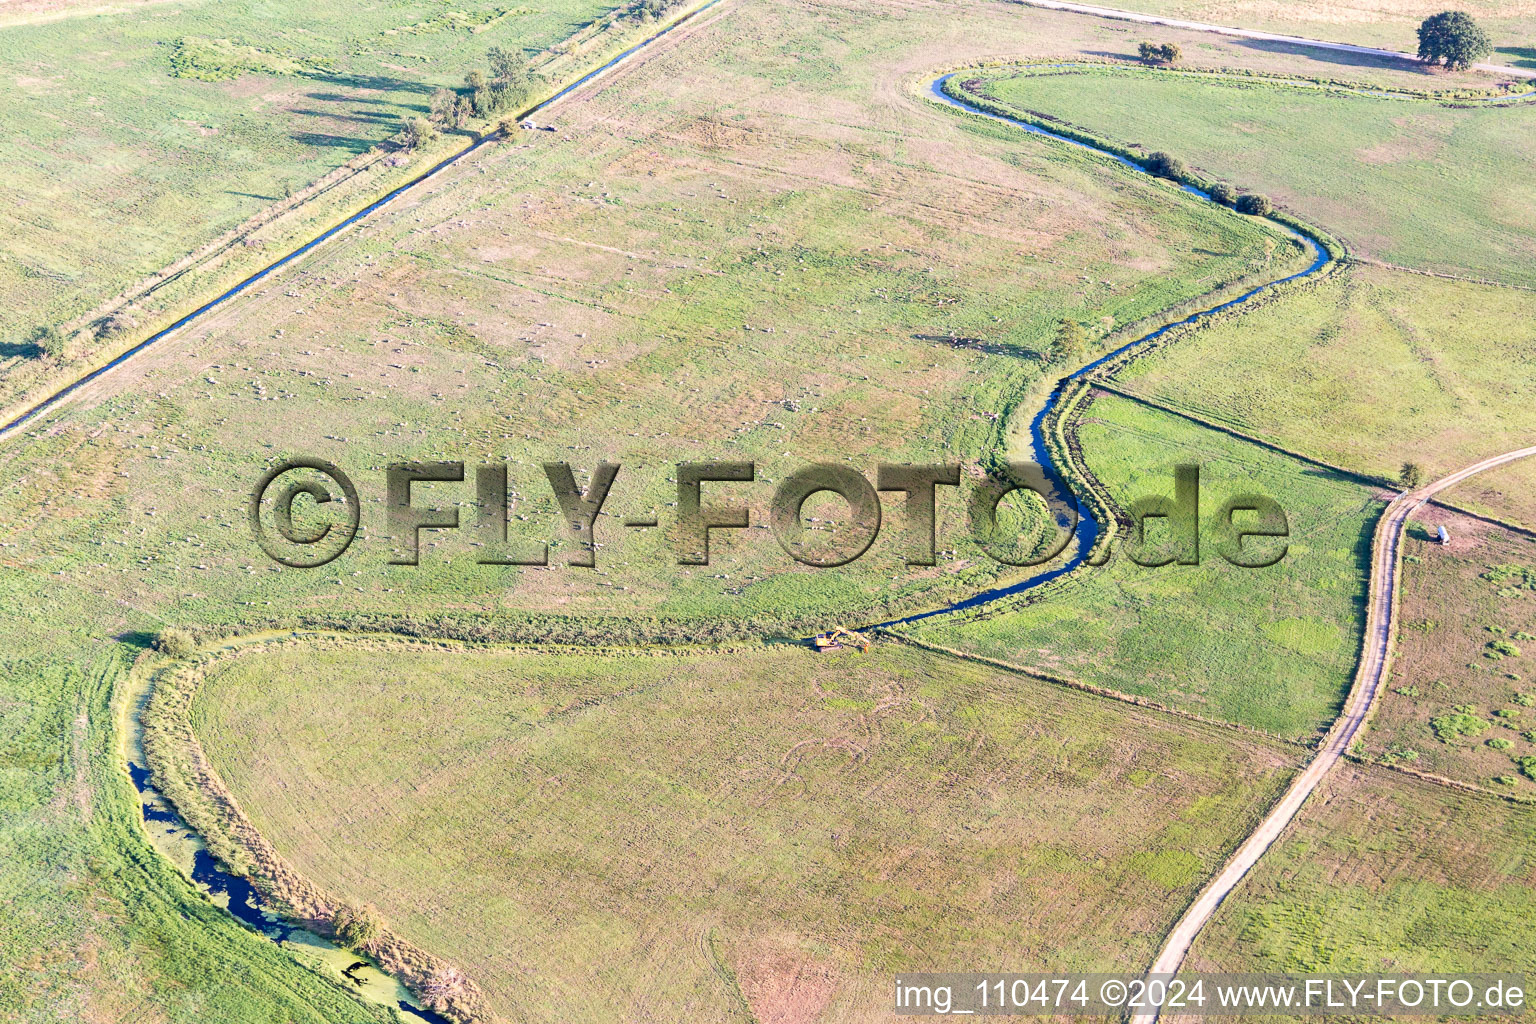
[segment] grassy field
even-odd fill
[[[652,506],[667,520],[677,459],[761,455],[767,479],[816,459],[976,458],[999,442],[1002,418],[1044,380],[1035,355],[1063,311],[1103,332],[1248,273],[1273,274],[1295,262],[1266,229],[1209,214],[1147,181],[1041,141],[930,109],[906,91],[916,73],[1000,53],[1102,46],[1114,33],[1000,5],[802,7],[732,8],[561,112],[558,128],[485,151],[383,218],[270,280],[201,328],[158,348],[0,448],[0,626],[3,630],[0,881],[13,912],[0,917],[0,1016],[24,1021],[118,1019],[135,1007],[152,1021],[358,1020],[366,1014],[233,925],[208,926],[205,907],[152,852],[137,831],[98,676],[169,623],[233,629],[299,617],[464,616],[498,627],[531,610],[582,616],[755,617],[766,629],[790,614],[823,624],[850,609],[961,592],[996,573],[955,556],[927,575],[907,570],[893,550],[901,513],[891,511],[882,545],[853,571],[795,572],[764,531],[717,539],[721,566],[684,573],[659,535],[602,548],[597,572],[566,568],[521,571],[474,566],[468,538],[447,534],[416,570],[386,567],[380,466],[399,458],[512,458],[519,530],[555,537],[558,524],[536,462],[624,460],[610,509],[630,515]],[[280,571],[255,549],[245,518],[246,494],[269,461],[294,452],[337,458],[363,489],[365,537],[328,570]],[[473,493],[421,488],[417,501],[465,502]],[[766,502],[772,484],[716,492]],[[603,521],[600,542],[621,532]]]
[[[194,703],[194,726],[213,764],[262,833],[325,890],[377,905],[398,931],[462,964],[510,1020],[627,1020],[642,1009],[656,1021],[774,1019],[772,1009],[796,1005],[795,1020],[871,1020],[888,1001],[889,973],[1011,961],[1058,969],[1129,968],[1148,960],[1162,931],[1288,778],[1297,750],[1112,704],[1018,676],[898,647],[824,655],[790,647],[712,656],[584,656],[320,646],[300,641],[231,658],[211,670]]]
[[[1481,514],[1496,516],[1506,522],[1529,529],[1536,527],[1536,464],[1528,460],[1521,460],[1473,477],[1458,485],[1446,498]]]
[[[1130,365],[1117,379],[1127,389],[1332,463],[1393,480],[1405,460],[1419,462],[1432,479],[1490,455],[1529,444],[1536,421],[1528,404],[1510,397],[1536,385],[1536,371],[1528,358],[1536,296],[1519,291],[1356,267],[1304,288],[1294,289],[1239,317],[1219,321]],[[1536,508],[1516,480],[1523,469],[1518,463],[1497,475],[1468,481],[1453,498],[1526,523]]]
[[[0,157],[7,167],[0,249],[0,290],[8,300],[0,314],[0,407],[55,368],[41,366],[27,338],[41,325],[63,326],[76,362],[148,332],[191,302],[280,256],[294,237],[312,235],[465,142],[466,130],[410,157],[377,149],[398,130],[403,116],[424,115],[434,88],[459,85],[493,45],[524,52],[557,80],[604,50],[590,39],[614,4],[575,0],[537,8],[510,4],[413,2],[368,5],[291,2],[244,5],[194,0],[103,9],[78,6],[59,17],[0,16],[0,74],[11,98],[0,115]],[[103,333],[104,302],[125,294],[140,294],[116,333]],[[255,230],[256,220],[304,198],[308,204],[271,227]],[[153,276],[172,266],[181,271],[161,281]]]
[[[1208,177],[1270,195],[1280,206],[1341,238],[1355,254],[1410,267],[1529,285],[1536,282],[1536,187],[1517,172],[1536,158],[1536,104],[1460,109],[1421,101],[1263,83],[1252,78],[1129,69],[1081,71],[998,71],[984,72],[980,92],[1013,109],[1042,113],[1101,136],[1139,147],[1142,152],[1167,151]]]
[[[1413,53],[1417,51],[1416,28],[1425,17],[1446,8],[1437,0],[1381,0],[1343,5],[1313,0],[1298,3],[1259,0],[1125,0],[1114,5],[1123,9],[1181,19],[1359,44]],[[1464,0],[1455,9],[1467,11],[1485,28],[1497,49],[1489,61],[1524,67],[1536,67],[1536,19],[1528,5],[1517,0]],[[1294,52],[1287,44],[1252,41],[1248,45],[1271,52]],[[1141,26],[1136,29],[1151,38],[1161,39],[1164,31],[1154,26]],[[1325,55],[1335,60],[1349,61],[1348,55]]]
[[[188,617],[236,618],[270,607],[314,613],[538,610],[572,615],[829,616],[935,604],[996,580],[1001,570],[966,541],[961,499],[944,494],[940,547],[953,552],[933,570],[908,571],[894,528],[847,570],[810,570],[791,562],[764,528],[716,534],[710,567],[679,567],[669,520],[678,460],[755,459],[757,485],[716,485],[717,499],[750,500],[760,528],[776,480],[823,458],[872,473],[877,461],[978,460],[998,451],[1007,415],[1056,373],[1039,360],[1061,314],[1076,316],[1100,335],[1250,274],[1269,276],[1297,267],[1300,253],[1272,229],[1236,216],[1218,216],[1168,187],[1057,145],[916,102],[870,103],[871,81],[824,76],[827,62],[906,58],[927,19],[842,12],[864,49],[850,54],[788,9],[765,8],[753,17],[777,25],[783,48],[833,53],[789,64],[733,11],[562,116],[560,134],[531,133],[483,152],[283,276],[223,308],[188,337],[152,351],[110,388],[92,388],[81,434],[111,422],[106,435],[74,439],[129,476],[100,482],[122,498],[134,554],[186,580]],[[390,567],[381,514],[384,465],[403,458],[510,459],[517,538],[555,539],[558,514],[538,463],[567,458],[586,473],[602,458],[623,464],[607,508],[615,517],[655,511],[665,528],[635,531],[601,520],[597,572],[569,569],[558,546],[549,570],[477,565],[469,531],[427,536],[421,567]],[[251,545],[242,502],[263,466],[285,453],[316,454],[342,464],[364,490],[365,536],[348,556],[314,572],[272,572]],[[69,578],[101,586],[122,564],[79,560]],[[469,501],[467,487],[420,487],[419,503]],[[196,485],[199,508],[173,511],[160,496]]]
[[[1352,677],[1358,654],[1370,531],[1380,507],[1369,490],[1351,481],[1125,399],[1103,396],[1087,408],[1079,433],[1086,463],[1121,509],[1144,496],[1173,494],[1173,467],[1180,462],[1200,465],[1201,564],[1143,567],[1118,554],[1106,567],[1081,569],[1072,581],[1013,611],[1002,605],[971,621],[943,617],[911,628],[924,640],[1170,704],[1208,716],[1240,722],[1290,737],[1310,737],[1335,716]],[[1214,551],[1211,520],[1227,498],[1238,492],[1267,494],[1280,502],[1289,520],[1290,540],[1285,558],[1269,568],[1236,568]]]
[[[1374,716],[1364,744],[1367,755],[1416,770],[1536,798],[1536,686],[1527,663],[1535,652],[1536,609],[1531,588],[1536,584],[1536,542],[1521,535],[1457,515],[1426,509],[1420,513],[1404,549],[1401,621],[1393,681]],[[1443,547],[1431,536],[1438,525],[1446,525],[1452,542]]]
[[[1530,972],[1536,965],[1528,935],[1536,910],[1532,892],[1536,811],[1491,798],[1477,797],[1374,769],[1341,764],[1303,808],[1300,817],[1221,908],[1195,943],[1187,968],[1232,972]]]

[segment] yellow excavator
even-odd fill
[[[867,651],[871,644],[870,640],[861,634],[842,626],[838,626],[818,634],[812,639],[817,650],[825,652],[840,649],[844,647],[855,647],[862,653]]]

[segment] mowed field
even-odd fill
[[[1193,463],[1200,468],[1200,564],[1144,567],[1119,553],[1104,567],[1085,566],[1017,608],[1002,601],[973,617],[942,617],[904,628],[926,641],[1173,705],[1207,716],[1240,722],[1292,738],[1311,738],[1336,715],[1358,659],[1370,533],[1380,506],[1371,488],[1127,399],[1101,394],[1085,411],[1077,431],[1086,463],[1121,510],[1146,497],[1174,495],[1174,466]],[[1217,513],[1228,498],[1240,493],[1268,495],[1284,508],[1290,532],[1284,559],[1265,569],[1230,565],[1215,550]]]
[[[1209,178],[1267,194],[1288,211],[1323,228],[1346,243],[1353,254],[1418,269],[1528,285],[1536,283],[1536,186],[1521,170],[1536,158],[1536,104],[1448,106],[1423,100],[1281,84],[1251,77],[1132,69],[1001,69],[980,73],[980,92],[1011,108],[1043,114],[1145,152],[1168,151]]]
[[[914,604],[970,588],[996,571],[953,555],[928,575],[909,571],[893,551],[900,513],[891,512],[882,562],[857,563],[856,573],[793,573],[764,530],[716,538],[729,580],[674,565],[661,537],[635,539],[667,560],[600,556],[597,571],[566,568],[560,546],[548,571],[476,567],[469,537],[428,534],[421,568],[387,567],[381,466],[400,458],[512,459],[516,529],[555,539],[561,528],[537,463],[568,458],[584,473],[602,457],[625,461],[609,509],[669,515],[677,460],[765,453],[763,488],[721,486],[710,498],[763,501],[785,468],[822,458],[872,463],[941,451],[972,459],[1044,377],[1034,357],[1064,311],[1102,332],[1251,273],[1265,277],[1295,265],[1289,243],[1238,217],[1213,218],[1158,185],[1056,145],[931,109],[906,91],[934,68],[991,56],[1107,46],[1118,32],[1009,5],[757,5],[702,23],[559,113],[558,128],[485,150],[390,212],[272,278],[196,330],[159,346],[6,442],[0,453],[0,625],[6,630],[0,879],[14,912],[0,917],[0,1013],[19,1020],[119,1018],[136,1014],[172,1021],[365,1020],[370,1014],[196,896],[144,843],[115,741],[109,695],[124,666],[166,625],[189,624],[234,631],[316,615],[347,620],[454,615],[500,625],[536,610],[570,617],[534,624],[545,635],[610,616],[674,615],[674,637],[697,638],[693,618],[750,617],[764,631],[802,613],[818,628],[859,606],[883,608],[888,585]],[[268,464],[292,453],[328,456],[350,471],[363,494],[364,533],[355,550],[322,571],[279,570],[258,552],[244,514],[249,491]],[[473,489],[417,488],[419,504],[471,502]],[[777,578],[746,602],[733,589],[771,571]],[[946,493],[946,523],[962,517]],[[600,522],[599,543],[620,532]]]
[[[1437,0],[1365,0],[1344,5],[1323,0],[1151,0],[1118,0],[1109,6],[1148,14],[1377,47],[1412,53],[1417,52],[1417,28],[1424,18],[1446,8]],[[1523,67],[1536,67],[1536,13],[1525,0],[1464,0],[1455,9],[1467,11],[1487,30],[1497,50],[1488,60]],[[1243,44],[1270,52],[1298,52],[1287,44],[1253,41]],[[1138,26],[1138,31],[1156,35],[1160,30],[1154,26]],[[1352,59],[1345,54],[1327,56],[1344,63]]]
[[[1531,403],[1521,398],[1536,389],[1536,371],[1529,356],[1536,339],[1536,296],[1523,291],[1408,275],[1377,268],[1351,267],[1307,287],[1292,289],[1238,318],[1222,319],[1129,365],[1116,379],[1126,389],[1337,465],[1393,481],[1405,461],[1418,462],[1431,480],[1493,454],[1528,445],[1536,425]],[[1536,505],[1519,480],[1530,468],[1518,463],[1462,484],[1450,499],[1525,523],[1536,519]]]
[[[1397,974],[1436,972],[1530,972],[1536,965],[1532,944],[1525,940],[1536,912],[1536,809],[1447,789],[1375,768],[1340,764],[1302,810],[1298,819],[1228,899],[1193,946],[1187,969],[1229,972],[1379,972]]]
[[[252,820],[303,873],[337,896],[374,903],[398,932],[456,962],[481,983],[503,1017],[524,1020],[745,1020],[854,1021],[884,1016],[892,973],[1010,962],[1048,969],[1111,969],[1148,960],[1165,928],[1288,778],[1300,750],[1117,705],[1022,677],[893,645],[826,655],[792,647],[695,656],[543,654],[287,642],[216,663],[194,701],[194,725],[210,760]]]
[[[1052,378],[1039,358],[1063,313],[1102,335],[1228,283],[1292,271],[1304,261],[1293,242],[1259,221],[1211,212],[1174,189],[1059,145],[881,90],[891,65],[965,52],[961,39],[934,38],[927,12],[860,8],[813,10],[755,7],[750,20],[731,8],[561,116],[558,133],[530,132],[482,152],[282,276],[229,304],[184,337],[153,350],[111,383],[91,387],[78,423],[36,431],[33,464],[58,464],[56,453],[80,445],[128,476],[92,478],[124,503],[110,548],[187,581],[183,616],[224,620],[259,614],[513,610],[612,616],[878,616],[893,608],[932,606],[996,580],[1002,570],[968,541],[961,494],[943,493],[939,567],[909,572],[894,521],[867,556],[844,570],[807,570],[782,553],[763,524],[774,483],[810,462],[830,459],[872,475],[877,462],[948,460],[973,464],[1001,450],[1007,417]],[[382,513],[384,466],[411,458],[510,461],[514,541],[556,541],[549,570],[479,565],[471,531],[425,533],[420,567],[392,566]],[[318,455],[342,466],[361,488],[365,535],[347,556],[318,571],[274,572],[252,545],[243,502],[263,468],[286,454]],[[756,529],[716,533],[707,568],[677,565],[675,463],[711,459],[756,460],[758,483],[709,485],[706,500],[751,503]],[[575,570],[540,462],[570,460],[582,482],[601,460],[623,465],[597,531],[597,570]],[[66,573],[71,581],[147,593],[152,578],[87,557]],[[417,504],[470,504],[470,483],[417,487]],[[658,514],[658,529],[623,530],[618,516]],[[16,535],[20,550],[36,550],[43,537]],[[32,473],[27,480],[51,490],[58,479]],[[194,494],[195,509],[162,496]]]
[[[1507,793],[1536,797],[1536,685],[1529,663],[1536,654],[1536,541],[1515,532],[1428,507],[1419,514],[1404,549],[1400,629],[1390,691],[1384,694],[1366,737],[1366,751],[1375,759]],[[1434,537],[1435,528],[1444,525],[1452,540],[1444,547]]]
[[[56,326],[73,335],[72,361],[85,366],[98,350],[119,346],[169,322],[177,311],[283,254],[293,238],[311,236],[465,142],[468,130],[411,156],[375,149],[398,131],[402,117],[425,115],[434,88],[459,86],[493,46],[523,52],[555,79],[604,50],[577,51],[615,4],[578,0],[540,5],[411,2],[366,4],[273,2],[257,5],[177,0],[112,6],[8,4],[0,17],[0,76],[9,99],[0,115],[0,159],[6,168],[0,224],[0,408],[58,368],[42,366],[27,339],[40,326]],[[220,240],[258,215],[306,197],[310,202],[276,227],[251,233],[206,264],[184,266],[126,309],[128,324],[106,334],[103,302],[151,287],[151,276]],[[305,188],[323,177],[327,185],[312,196]]]

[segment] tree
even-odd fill
[[[1208,194],[1213,201],[1226,205],[1231,205],[1236,197],[1236,192],[1230,185],[1218,182],[1210,187]]]
[[[1180,46],[1176,43],[1169,42],[1162,45],[1159,49],[1159,55],[1162,61],[1169,64],[1176,64],[1182,59],[1182,51]]]
[[[1414,490],[1422,486],[1425,481],[1425,474],[1421,465],[1412,461],[1402,463],[1399,480],[1405,490]]]
[[[435,126],[425,118],[417,116],[403,119],[401,129],[396,138],[402,147],[409,149],[414,149],[423,144],[434,140],[439,136]]]
[[[436,124],[449,128],[456,128],[460,126],[455,122],[457,110],[457,94],[446,88],[439,88],[432,93],[429,105],[429,119]]]
[[[1051,348],[1051,357],[1057,361],[1067,361],[1077,356],[1086,348],[1089,338],[1082,324],[1069,318],[1062,318],[1058,324]]]
[[[1185,168],[1181,161],[1167,153],[1159,151],[1149,155],[1145,162],[1145,166],[1152,174],[1177,181],[1183,179],[1186,173]]]
[[[492,83],[504,86],[519,100],[525,97],[530,87],[530,71],[525,56],[519,51],[510,51],[494,46],[486,54],[491,73]]]
[[[27,339],[38,356],[58,362],[66,357],[68,345],[66,337],[56,326],[44,325],[36,328]]]
[[[1161,59],[1161,47],[1149,41],[1141,41],[1138,45],[1138,53],[1139,57],[1142,61],[1150,63]]]
[[[1238,197],[1234,206],[1238,212],[1255,216],[1267,216],[1273,211],[1273,204],[1267,196],[1257,193],[1248,193]]]
[[[1465,69],[1492,53],[1492,45],[1489,38],[1468,13],[1461,11],[1445,11],[1426,18],[1418,29],[1419,44],[1418,55],[1421,60],[1433,64],[1444,63],[1448,68]]]
[[[471,93],[483,89],[487,86],[487,81],[484,73],[478,70],[471,70],[464,77],[465,86]]]

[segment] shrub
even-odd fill
[[[358,951],[367,952],[372,944],[380,938],[384,931],[383,921],[377,910],[371,904],[360,907],[344,903],[334,912],[332,926],[336,938],[341,944]]]
[[[1052,358],[1059,361],[1071,361],[1081,354],[1088,344],[1089,339],[1086,329],[1077,321],[1064,317],[1058,323],[1051,349]]]
[[[1474,737],[1490,729],[1490,723],[1472,713],[1469,706],[1458,706],[1452,713],[1435,717],[1430,722],[1432,728],[1440,740],[1448,743],[1459,737]]]
[[[1147,41],[1143,41],[1138,44],[1138,56],[1142,61],[1150,63],[1156,62],[1172,64],[1177,63],[1182,57],[1181,47],[1176,43],[1155,44]]]
[[[1419,44],[1418,53],[1420,59],[1432,64],[1443,63],[1452,69],[1464,69],[1491,54],[1492,46],[1490,39],[1467,12],[1460,11],[1446,11],[1425,18],[1418,29]]]
[[[167,627],[159,631],[156,642],[156,648],[163,653],[173,658],[185,658],[194,652],[196,644],[192,634],[187,630],[177,627]]]
[[[1536,756],[1527,755],[1515,759],[1516,763],[1524,775],[1536,781]]]
[[[95,327],[95,336],[99,339],[109,339],[123,335],[133,328],[134,322],[131,316],[119,310],[100,320]]]
[[[1238,212],[1256,216],[1267,216],[1273,211],[1273,205],[1267,196],[1257,193],[1248,193],[1238,197],[1234,206]]]
[[[1165,152],[1158,151],[1152,153],[1146,158],[1145,165],[1147,170],[1154,175],[1177,181],[1183,179],[1186,173],[1185,168],[1181,161]]]
[[[1212,200],[1225,205],[1231,205],[1236,197],[1236,192],[1231,186],[1225,183],[1216,183],[1209,189],[1208,194]]]
[[[1524,693],[1516,695],[1513,699],[1516,704],[1522,707],[1531,707],[1536,706],[1536,694]]]
[[[430,121],[425,118],[417,116],[403,119],[401,129],[396,138],[402,147],[406,149],[413,149],[438,137],[437,129]]]
[[[1487,741],[1485,745],[1497,750],[1507,750],[1513,748],[1513,742],[1505,738],[1494,738]]]
[[[1513,786],[1518,784],[1518,778],[1511,776],[1496,776],[1491,781],[1496,784],[1507,786]]]
[[[1409,461],[1403,463],[1400,469],[1399,480],[1403,487],[1410,490],[1420,488],[1425,483],[1425,474],[1421,465],[1415,462]]]
[[[1517,657],[1521,655],[1521,648],[1509,641],[1500,639],[1489,642],[1487,646],[1490,650],[1502,656],[1513,657]]]
[[[445,88],[438,88],[431,96],[429,104],[429,118],[436,124],[449,128],[456,128],[460,126],[459,116],[460,110],[457,93]]]
[[[50,325],[38,326],[29,336],[28,340],[37,357],[57,361],[62,360],[67,354],[67,338],[57,327]]]

